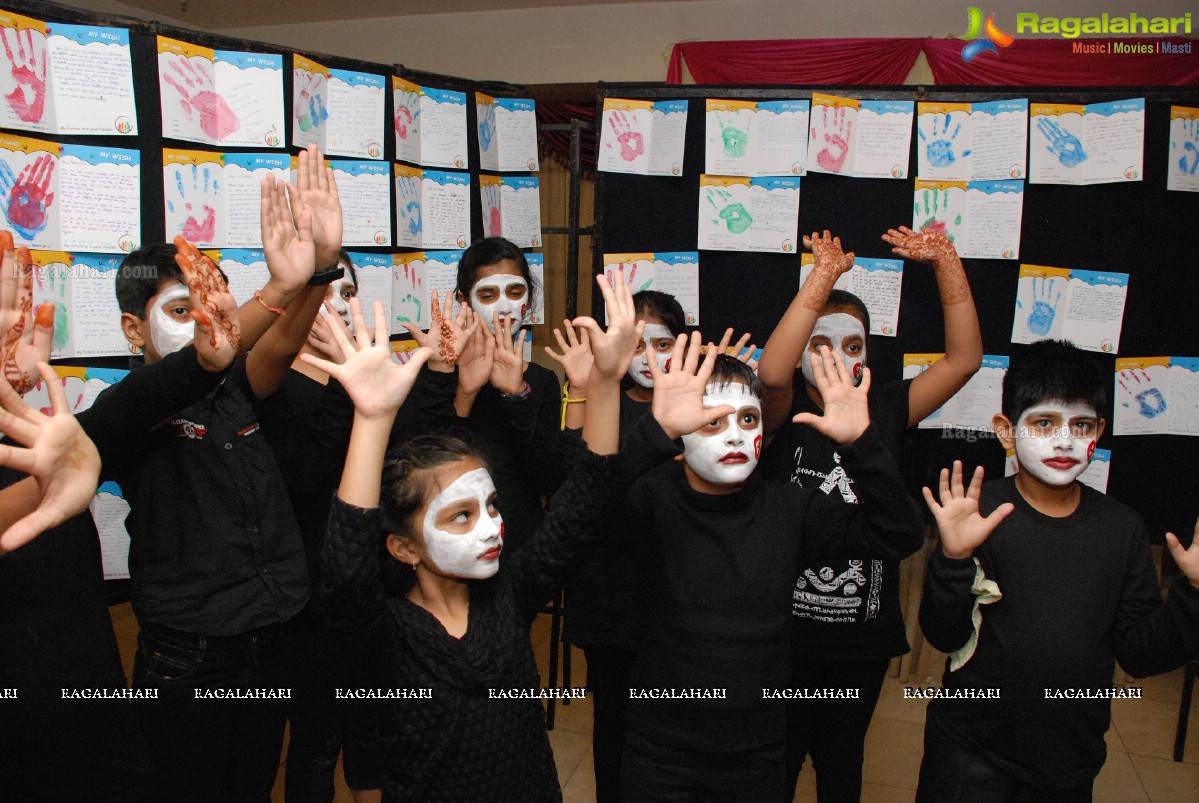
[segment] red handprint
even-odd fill
[[[609,119],[609,125],[617,136],[617,141],[621,147],[621,158],[629,162],[634,161],[645,152],[644,139],[642,132],[633,130],[632,122],[623,111],[615,111]]]
[[[222,96],[213,91],[209,77],[187,59],[172,60],[170,67],[173,72],[163,72],[162,80],[174,88],[181,96],[180,105],[189,121],[195,112],[199,113],[201,130],[208,136],[219,142],[240,129],[240,120]]]
[[[10,224],[25,240],[32,241],[48,224],[48,208],[52,205],[55,193],[48,192],[53,177],[54,159],[50,154],[43,153],[31,163],[25,166],[10,187],[9,183],[12,179],[11,169],[6,162],[0,169],[0,197],[7,193],[5,216]]]
[[[17,86],[5,98],[20,120],[30,123],[42,122],[46,92],[47,59],[45,38],[39,34],[36,47],[33,29],[27,29],[23,31],[13,29],[12,32],[17,48],[15,57],[9,41],[10,28],[0,31],[7,58],[11,65],[11,75]]]
[[[841,172],[849,152],[853,121],[847,116],[847,111],[843,106],[835,109],[832,125],[836,129],[830,131],[829,106],[823,106],[823,141],[827,144],[817,155],[817,164],[826,171],[836,173]],[[811,136],[816,137],[817,131],[814,127]]]
[[[407,106],[400,106],[396,107],[394,119],[394,128],[400,139],[406,140],[408,136],[408,130],[414,119],[411,111]]]

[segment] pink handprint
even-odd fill
[[[7,58],[12,65],[11,75],[17,86],[5,98],[20,120],[30,123],[39,123],[43,116],[46,92],[47,58],[44,39],[39,36],[40,48],[35,46],[32,29],[18,30],[12,30],[17,49],[15,57],[9,41],[9,29],[5,28],[1,33]]]
[[[499,236],[503,233],[501,210],[497,207],[493,207],[490,211],[488,227],[489,232],[489,236]]]
[[[407,140],[409,126],[413,123],[413,115],[410,109],[405,106],[398,106],[395,112],[394,121],[394,128],[400,139]]]
[[[633,130],[632,122],[623,111],[615,111],[609,119],[609,124],[616,136],[621,148],[621,158],[629,162],[634,161],[645,152],[644,138],[641,132]]]
[[[841,172],[849,152],[849,141],[852,131],[852,119],[848,117],[845,107],[838,107],[834,112],[832,124],[834,130],[830,130],[829,106],[822,106],[823,114],[823,141],[827,144],[817,155],[817,164],[826,171],[836,173]],[[815,138],[817,131],[814,127],[811,134]]]
[[[240,120],[222,96],[212,90],[210,80],[202,71],[186,59],[171,61],[171,69],[174,73],[163,73],[163,80],[177,91],[181,97],[180,104],[188,120],[192,119],[194,111],[199,113],[201,130],[208,136],[219,141],[240,129]]]

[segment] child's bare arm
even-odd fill
[[[976,310],[963,265],[952,243],[944,233],[927,228],[918,233],[906,227],[890,230],[882,238],[893,246],[893,252],[906,259],[932,265],[937,283],[944,316],[945,356],[912,381],[909,392],[909,426],[914,426],[941,406],[961,388],[980,367],[983,354],[982,339]]]

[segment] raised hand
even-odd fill
[[[927,486],[923,488],[923,495],[937,523],[944,554],[951,559],[963,559],[971,556],[974,550],[984,542],[1003,519],[1016,509],[1012,502],[1001,505],[985,518],[979,513],[979,500],[984,472],[981,466],[976,468],[968,489],[963,489],[963,472],[961,460],[953,463],[952,480],[948,469],[941,469],[939,487],[940,504]],[[1199,549],[1195,556],[1199,560]]]
[[[13,240],[9,231],[0,231],[0,330],[0,365],[3,369],[4,379],[21,395],[33,389],[38,362],[49,362],[53,334],[54,306],[51,302],[37,307],[35,318],[32,302],[32,259],[27,249],[23,247],[15,254]]]
[[[570,321],[564,320],[565,339],[560,329],[553,329],[561,353],[557,352],[550,346],[545,347],[546,355],[562,366],[572,390],[585,389],[594,360],[590,346],[590,336],[587,328],[579,327],[577,334]]]
[[[1194,588],[1199,589],[1199,520],[1197,520],[1190,547],[1184,548],[1177,537],[1172,533],[1167,533],[1165,538],[1172,557]]]
[[[280,282],[293,291],[303,287],[314,272],[317,264],[317,252],[314,237],[312,213],[300,203],[295,203],[290,209],[283,182],[268,176],[261,181],[260,222],[264,256],[272,279]]]
[[[851,251],[847,253],[843,251],[840,238],[831,236],[829,230],[825,230],[822,235],[817,232],[803,236],[803,245],[813,253],[814,259],[814,269],[829,272],[838,277],[847,272],[853,267],[855,254]]]
[[[928,264],[937,264],[947,260],[957,259],[958,255],[952,242],[942,229],[925,226],[918,232],[901,225],[898,229],[890,229],[881,238],[894,247],[891,251],[902,258]]]
[[[654,380],[653,389],[652,414],[671,440],[694,432],[711,421],[734,413],[735,409],[728,405],[712,408],[704,407],[703,399],[709,379],[714,369],[718,350],[711,344],[705,349],[702,345],[702,336],[698,331],[691,334],[690,341],[685,333],[676,338],[674,351],[667,371],[663,371],[654,359],[647,361]],[[701,365],[699,355],[702,350],[705,354]]]
[[[491,375],[495,358],[496,340],[486,328],[478,325],[462,351],[458,363],[458,386],[459,392],[468,396],[475,396],[487,383]]]
[[[325,372],[340,383],[354,403],[356,415],[368,420],[378,420],[393,417],[405,400],[419,373],[421,367],[431,356],[431,350],[425,347],[417,348],[403,366],[394,358],[391,351],[385,313],[381,302],[375,302],[373,342],[365,322],[359,301],[354,297],[349,303],[354,324],[354,333],[352,341],[343,327],[332,326],[332,334],[346,360],[341,365],[306,353],[301,355],[302,360]]]
[[[332,321],[346,329],[348,340],[349,338],[348,329],[338,313],[333,308],[327,300],[323,302],[324,311],[314,319],[307,341],[308,345],[320,354],[323,358],[339,364],[345,362],[345,356],[340,347],[334,339],[332,329],[335,325]]]
[[[808,425],[840,444],[847,444],[857,439],[869,426],[868,394],[871,378],[869,368],[864,368],[860,385],[856,385],[839,352],[831,351],[827,345],[822,345],[811,360],[815,384],[823,402],[823,416],[805,412],[799,413],[792,419],[796,423]]]
[[[299,216],[306,210],[312,217],[311,230],[316,253],[316,266],[320,271],[337,265],[342,242],[343,226],[343,212],[332,168],[325,165],[322,153],[315,145],[311,144],[298,155],[297,185],[287,185],[293,213],[299,226]]]
[[[622,271],[616,271],[612,283],[604,273],[597,276],[597,282],[603,297],[608,317],[608,330],[603,330],[594,319],[585,316],[574,319],[573,325],[587,330],[593,360],[591,372],[600,378],[609,381],[618,381],[627,372],[642,336],[645,322],[636,322],[636,311],[630,287],[625,283]]]
[[[410,321],[404,321],[400,324],[422,346],[431,350],[430,366],[448,372],[459,360],[467,344],[481,325],[468,304],[461,304],[457,315],[451,318],[444,314],[452,309],[454,290],[447,290],[443,304],[433,292],[431,303],[431,327],[427,333]]]
[[[492,315],[495,332],[493,337],[494,343],[494,357],[489,381],[499,392],[510,395],[519,393],[523,390],[525,365],[523,357],[524,332],[518,328],[514,329],[514,321],[510,318]]]
[[[48,363],[39,362],[37,366],[46,384],[55,415],[48,416],[27,406],[7,383],[0,382],[0,431],[27,449],[0,443],[0,464],[35,477],[41,493],[41,501],[35,510],[9,527],[0,537],[0,555],[24,545],[43,532],[86,510],[95,494],[100,470],[100,455],[71,413],[62,383]]]
[[[238,322],[238,311],[236,303],[216,265],[193,245],[181,236],[176,236],[174,241],[177,251],[175,258],[189,289],[192,315],[196,322],[196,335],[194,343],[200,363],[209,371],[222,370],[230,364],[240,348],[241,337]]]

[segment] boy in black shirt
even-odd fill
[[[1044,340],[1014,355],[1004,380],[1002,410],[992,421],[1002,446],[1015,450],[1020,469],[1016,476],[981,485],[981,468],[964,491],[960,463],[941,473],[939,505],[926,487],[925,496],[936,518],[942,543],[931,559],[919,618],[931,645],[949,654],[943,688],[954,696],[934,699],[928,708],[918,801],[1090,801],[1094,779],[1105,761],[1115,659],[1135,677],[1170,671],[1199,653],[1199,546],[1184,550],[1173,535],[1166,536],[1170,551],[1184,574],[1162,605],[1143,521],[1133,510],[1079,483],[1103,428],[1109,378],[1090,356],[1065,342]],[[997,690],[1000,699],[984,699]]]
[[[921,541],[921,521],[905,492],[892,458],[870,429],[867,402],[869,371],[857,387],[840,357],[823,347],[813,366],[825,404],[823,417],[804,412],[795,420],[815,427],[842,446],[842,458],[854,469],[863,503],[854,507],[792,484],[764,482],[754,471],[761,449],[761,390],[751,368],[722,354],[703,394],[705,406],[731,409],[696,432],[683,435],[682,459],[645,474],[629,493],[633,546],[640,571],[640,638],[632,675],[622,785],[626,801],[735,799],[769,801],[782,799],[785,709],[780,689],[787,686],[790,668],[788,630],[790,599],[799,558],[842,554],[886,557],[907,554]],[[679,338],[668,374],[650,360],[655,389],[655,421],[658,416],[658,396],[678,381],[686,337]],[[647,416],[639,426],[655,425]]]

